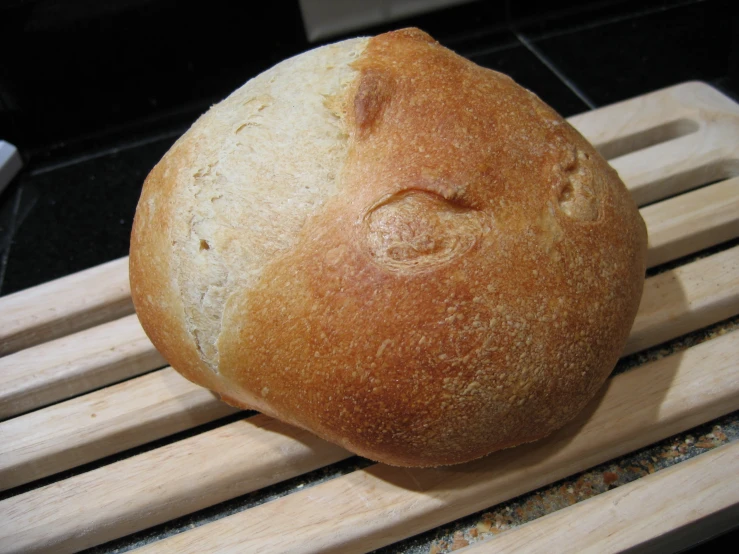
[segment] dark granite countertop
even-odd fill
[[[275,1],[248,5],[217,0],[187,5],[169,0],[56,0],[11,0],[0,4],[0,43],[4,57],[0,67],[0,138],[16,144],[25,162],[23,170],[0,195],[0,295],[4,295],[126,255],[133,216],[143,180],[150,169],[197,116],[248,79],[282,59],[320,44],[307,42],[297,1]],[[425,29],[443,44],[482,65],[507,73],[566,116],[690,80],[704,80],[736,100],[739,96],[739,22],[728,0],[615,0],[552,2],[545,8],[530,0],[511,2],[500,0],[473,2],[325,41],[413,25]],[[700,452],[739,437],[739,415],[733,414],[647,449],[383,550],[387,552],[445,552],[623,483]],[[95,550],[121,549],[177,528],[163,526]],[[737,326],[737,317],[670,346],[674,349]],[[208,509],[207,518],[249,504],[243,498]],[[178,523],[182,529],[204,519],[196,516]],[[716,541],[693,548],[696,552],[716,547]],[[351,466],[346,464],[333,470],[337,475]]]

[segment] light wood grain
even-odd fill
[[[0,455],[0,491],[151,441],[233,413],[237,410],[221,402],[209,391],[191,383],[170,368],[159,371],[41,410],[0,423],[0,444],[4,445]]]
[[[163,370],[4,422],[0,424],[0,442],[10,445],[0,456],[0,490],[22,484],[144,443],[222,416],[224,407],[211,393],[180,378],[171,368]],[[739,312],[739,246],[726,251],[661,274],[646,281],[642,301],[624,353],[629,354],[716,322]]]
[[[631,330],[625,349],[624,355],[631,354],[718,322],[739,313],[739,245],[719,253],[676,268],[647,279],[637,316]]]
[[[714,450],[538,519],[490,539],[456,551],[460,554],[505,553],[521,552],[554,554],[571,552],[601,554],[614,554],[649,543],[663,552],[673,552],[689,546],[691,542],[684,533],[679,537],[681,542],[677,543],[669,538],[679,528],[707,522],[701,520],[731,509],[735,518],[739,504],[739,442],[722,446]],[[705,530],[702,525],[692,530],[694,534]],[[702,534],[692,535],[695,540],[706,536]]]
[[[609,383],[602,397],[572,423],[545,440],[498,453],[464,466],[431,470],[413,470],[376,465],[181,533],[136,551],[192,553],[207,551],[228,552],[364,552],[384,546],[524,493],[674,434],[739,408],[739,333],[733,333],[615,377]]]
[[[302,474],[349,457],[350,453],[311,434],[262,415],[258,415],[213,430],[0,502],[0,552],[70,552],[104,542]]]
[[[468,465],[434,470],[408,470],[379,465],[298,492],[156,544],[152,550],[178,552],[303,552],[354,552],[370,550],[491,505],[739,408],[739,332],[708,342],[613,378],[600,396],[573,423],[544,441],[501,452]],[[0,513],[7,515],[0,524],[0,544],[6,552],[69,551],[84,548],[198,509],[211,502],[243,494],[278,474],[281,480],[317,467],[317,459],[334,461],[348,455],[336,447],[274,421],[258,416],[77,476],[0,502]]]
[[[649,246],[647,262],[648,267],[653,267],[712,246],[739,236],[739,178],[733,178],[670,199],[644,208],[640,211],[649,231]]]
[[[0,298],[0,355],[8,354],[32,346],[133,313],[128,276],[128,258],[122,258],[69,276]]]
[[[0,358],[0,420],[34,409],[164,366],[166,362],[154,348],[141,327],[135,314],[104,324]]]

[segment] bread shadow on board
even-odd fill
[[[671,347],[663,342],[623,358],[598,393],[570,423],[543,439],[493,453],[477,460],[459,465],[428,469],[416,468],[399,468],[378,464],[365,470],[375,477],[403,489],[444,498],[443,492],[463,488],[486,488],[491,491],[485,498],[483,509],[640,449],[684,430],[679,420],[660,420],[660,412],[682,363],[683,350],[661,357]],[[659,284],[659,301],[668,301],[678,314],[687,312],[687,301],[680,279],[674,278]],[[631,362],[647,361],[627,369]],[[669,402],[680,402],[674,398]]]
[[[250,411],[243,412],[245,417],[235,423],[239,425],[248,425],[253,428],[257,428],[264,432],[277,434],[296,442],[308,449],[304,453],[306,458],[312,457],[315,461],[312,465],[316,469],[329,464],[334,463],[353,456],[352,453],[337,445],[328,442],[309,431],[287,423],[258,412]]]

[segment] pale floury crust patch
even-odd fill
[[[343,118],[330,108],[330,98],[342,96],[358,72],[349,66],[364,50],[368,39],[356,39],[319,49],[286,61],[251,80],[203,116],[188,133],[200,147],[186,178],[180,180],[174,194],[177,216],[188,223],[183,232],[172,235],[175,277],[184,301],[187,328],[195,340],[200,356],[214,371],[218,371],[218,340],[224,308],[232,291],[250,287],[270,260],[293,245],[304,222],[339,191],[341,167],[347,155],[348,137]]]

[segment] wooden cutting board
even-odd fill
[[[148,545],[143,550],[162,552],[364,552],[385,546],[584,470],[739,409],[739,332],[735,317],[739,309],[739,106],[706,84],[690,82],[577,116],[569,119],[616,167],[640,206],[649,231],[649,266],[663,269],[647,279],[640,309],[624,354],[634,353],[727,319],[725,334],[612,377],[596,400],[577,420],[547,439],[453,468],[412,470],[373,464],[309,486]],[[261,415],[245,414],[109,464],[103,458],[237,413],[205,390],[190,384],[165,364],[139,326],[130,299],[125,258],[0,299],[0,487],[7,497],[0,502],[0,552],[71,552],[109,541],[349,458],[350,454],[307,433]],[[739,501],[739,443],[730,444],[468,547],[469,552],[516,549],[618,551],[654,540],[713,514],[735,514]],[[72,469],[65,478],[33,482]]]

